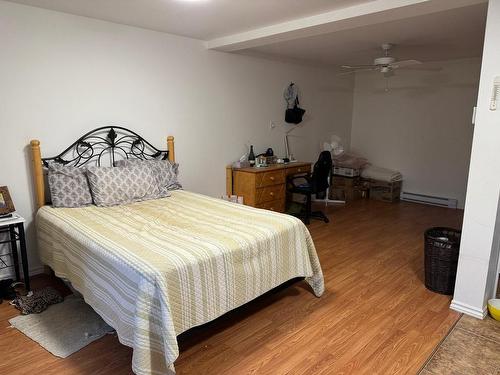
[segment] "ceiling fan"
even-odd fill
[[[390,43],[383,43],[381,46],[384,56],[375,58],[373,64],[361,65],[341,65],[342,69],[349,70],[343,73],[348,74],[354,73],[360,71],[378,71],[382,73],[387,78],[393,76],[396,69],[403,68],[407,68],[412,69],[418,66],[424,64],[420,61],[416,60],[404,60],[398,61],[393,57],[389,55],[390,51],[394,45]],[[419,70],[440,70],[440,68],[431,68],[427,69],[425,68],[419,67]]]

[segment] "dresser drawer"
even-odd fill
[[[272,171],[260,173],[257,174],[256,187],[258,188],[275,185],[280,184],[284,184],[285,182],[285,173],[282,169],[277,171]]]
[[[297,174],[302,173],[308,173],[311,171],[311,167],[309,166],[297,166],[299,167],[287,168],[286,171],[286,175],[288,176]]]
[[[279,199],[281,200],[277,200],[263,203],[256,205],[257,208],[260,208],[283,213],[285,210],[285,200],[283,199]]]
[[[285,193],[285,187],[284,183],[279,185],[275,185],[257,189],[256,194],[256,204],[258,204],[275,200],[279,200],[284,199]]]

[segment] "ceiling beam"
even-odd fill
[[[277,24],[223,37],[218,38],[205,42],[206,48],[222,51],[233,52],[275,43],[308,37],[380,23],[418,16],[486,2],[488,0],[375,0],[357,5]]]

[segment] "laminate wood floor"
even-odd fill
[[[423,284],[423,231],[432,226],[461,227],[462,211],[401,202],[396,204],[362,200],[340,207],[328,207],[327,211],[331,219],[329,225],[315,220],[309,227],[314,239],[325,277],[326,291],[321,298],[315,298],[304,281],[295,280],[206,325],[192,329],[179,337],[180,356],[176,363],[177,374],[416,374],[461,315],[449,309],[450,298],[426,290]],[[5,302],[0,307],[0,374],[130,374],[132,350],[120,344],[115,336],[107,336],[65,359],[56,358],[19,332],[9,327],[8,319],[16,315],[17,311]],[[57,285],[56,281],[47,277],[34,279],[35,287],[47,284]]]

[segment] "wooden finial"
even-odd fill
[[[40,140],[31,140],[30,144],[31,148],[33,167],[33,175],[35,187],[35,196],[38,209],[39,208],[45,205],[45,191],[43,173],[40,145]]]
[[[172,136],[168,136],[167,139],[168,155],[169,160],[173,163],[175,163],[175,152],[174,141],[174,137]]]

